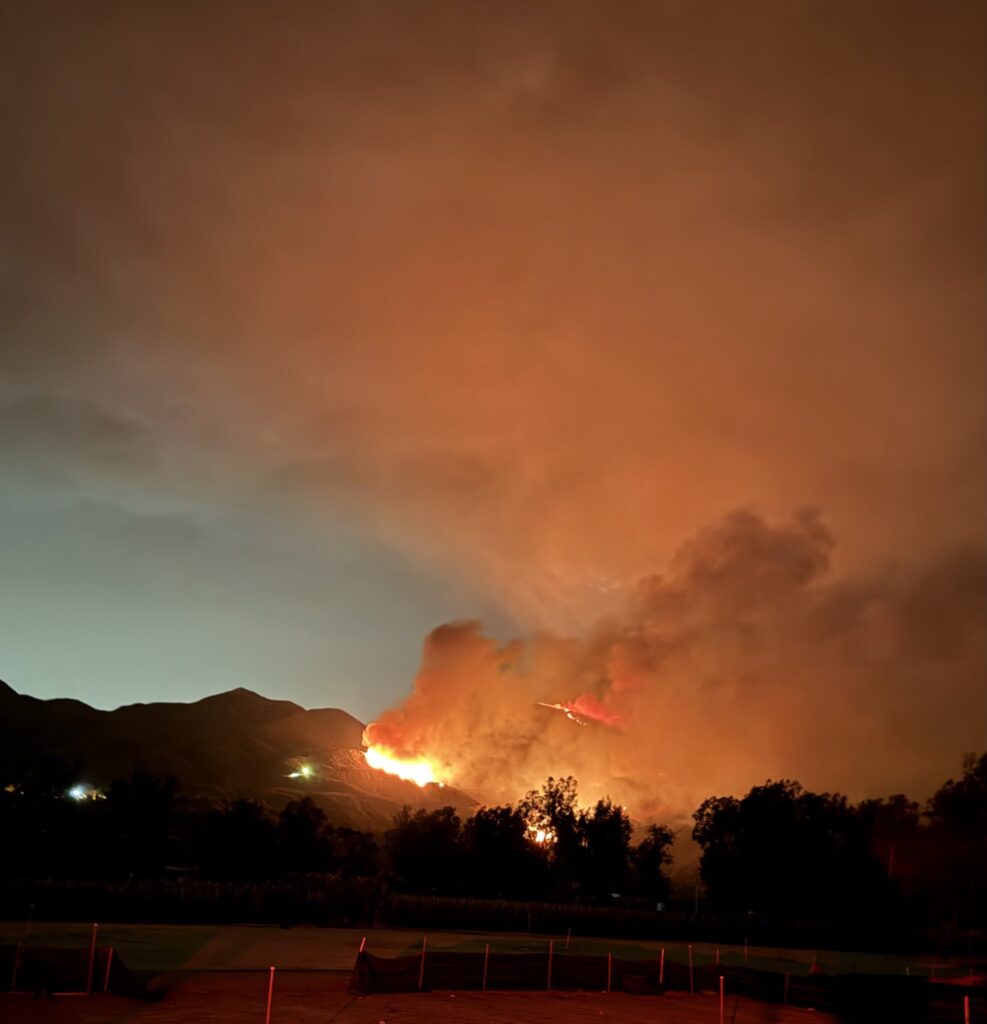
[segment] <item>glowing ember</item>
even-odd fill
[[[439,781],[433,764],[426,759],[408,760],[399,759],[386,754],[378,747],[371,746],[366,751],[364,756],[369,766],[414,783],[420,787]]]
[[[552,844],[555,840],[555,836],[552,831],[534,826],[529,826],[528,831],[530,840],[537,844]]]

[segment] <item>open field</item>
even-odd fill
[[[719,1020],[718,998],[669,992],[661,996],[632,996],[621,993],[441,992],[355,997],[347,991],[347,980],[364,930],[297,927],[286,929],[258,926],[183,926],[107,924],[100,926],[99,942],[113,946],[129,968],[163,997],[151,1002],[109,996],[36,998],[24,995],[0,994],[0,1020],[10,1024],[182,1024],[263,1021],[269,965],[277,966],[272,1024],[311,1024],[337,1021],[347,1024],[410,1024],[430,1021],[529,1024],[562,1020],[576,1024],[606,1020],[628,1024],[703,1024]],[[429,950],[479,951],[488,940],[495,951],[545,951],[547,936],[430,933]],[[86,925],[45,923],[32,926],[0,923],[0,943],[27,941],[32,945],[87,947],[90,931]],[[855,969],[875,973],[942,970],[948,965],[874,954],[821,954],[819,964],[832,971]],[[727,997],[725,1018],[737,1024],[834,1020],[819,1012]],[[807,973],[813,957],[812,951],[748,950],[748,965],[795,975]],[[628,959],[657,957],[662,942],[624,942],[571,939],[570,952],[615,954]],[[386,957],[420,950],[421,934],[400,930],[367,931],[367,949]],[[689,952],[684,944],[665,944],[667,958],[684,963]],[[720,952],[724,963],[743,963],[743,947],[723,947]],[[696,963],[709,963],[715,956],[715,946],[695,946]],[[564,949],[567,937],[555,937],[556,948]]]
[[[350,971],[362,936],[367,935],[367,950],[381,956],[404,956],[420,950],[422,932],[405,929],[347,929],[298,926],[288,929],[262,925],[153,925],[101,923],[98,943],[113,946],[131,971],[146,976],[182,971],[265,970],[272,964],[283,970],[310,971],[315,970]],[[844,973],[942,975],[965,973],[969,965],[931,955],[903,955],[749,947],[746,956],[743,946],[719,946],[722,963],[785,973],[806,974],[814,958],[822,969],[831,974]],[[503,933],[437,932],[428,932],[429,949],[480,953],[488,941],[493,952],[544,952],[551,936]],[[29,941],[31,945],[88,947],[91,926],[80,923],[26,923],[0,922],[0,945]],[[585,954],[613,954],[630,960],[656,957],[664,946],[668,960],[687,963],[687,945],[681,942],[602,939],[573,937],[569,942],[570,952]],[[693,947],[696,965],[715,960],[716,944],[697,943]],[[557,950],[565,950],[565,935],[554,937]]]

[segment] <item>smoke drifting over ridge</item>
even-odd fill
[[[687,815],[708,794],[740,791],[769,777],[795,777],[816,789],[839,789],[857,797],[905,790],[924,797],[931,763],[956,762],[966,720],[983,717],[987,562],[982,550],[959,550],[931,565],[836,581],[826,578],[834,541],[816,511],[803,510],[784,525],[773,525],[749,511],[736,511],[681,546],[665,575],[643,579],[624,614],[600,623],[584,637],[564,638],[543,633],[501,645],[483,634],[478,623],[448,623],[429,634],[411,696],[367,728],[367,740],[404,757],[426,756],[439,764],[449,780],[485,801],[512,800],[550,775],[575,774],[587,800],[608,794],[642,817]],[[578,724],[539,705],[538,701],[570,703],[611,724]]]
[[[799,2],[518,0],[273,6],[216,1],[202,6],[44,3],[0,9],[0,113],[13,157],[0,167],[0,437],[0,529],[3,675],[30,690],[113,705],[245,685],[314,705],[336,703],[369,720],[405,692],[423,632],[449,617],[482,618],[495,639],[461,626],[434,634],[403,735],[467,766],[477,788],[567,769],[617,795],[632,754],[649,773],[634,800],[677,802],[679,789],[733,788],[784,771],[816,785],[929,792],[965,750],[984,746],[982,653],[964,631],[983,601],[974,584],[987,522],[984,249],[984,4],[897,0]],[[699,527],[751,503],[775,524],[800,505],[820,505],[838,546],[810,521],[780,527],[730,519],[673,553]],[[534,701],[576,701],[585,716],[621,714],[622,725],[578,725]],[[664,583],[640,579],[668,565]]]

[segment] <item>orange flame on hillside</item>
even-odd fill
[[[400,759],[385,753],[382,748],[375,746],[370,746],[365,752],[364,756],[369,766],[393,775],[422,787],[430,783],[445,784],[439,780],[436,767],[432,762],[424,758],[414,759]]]

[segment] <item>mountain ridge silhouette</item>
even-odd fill
[[[430,809],[450,804],[464,814],[474,805],[470,798],[451,787],[419,787],[368,767],[362,753],[363,723],[339,707],[306,709],[290,701],[270,699],[243,686],[191,702],[133,703],[106,712],[72,698],[41,699],[20,693],[0,679],[0,768],[6,781],[16,781],[42,757],[56,757],[79,765],[79,779],[100,788],[139,769],[177,779],[181,800],[219,804],[234,799],[254,799],[277,811],[292,799],[310,796],[324,809],[331,823],[379,832],[387,828],[402,805]],[[311,778],[289,778],[302,762],[314,768]]]

